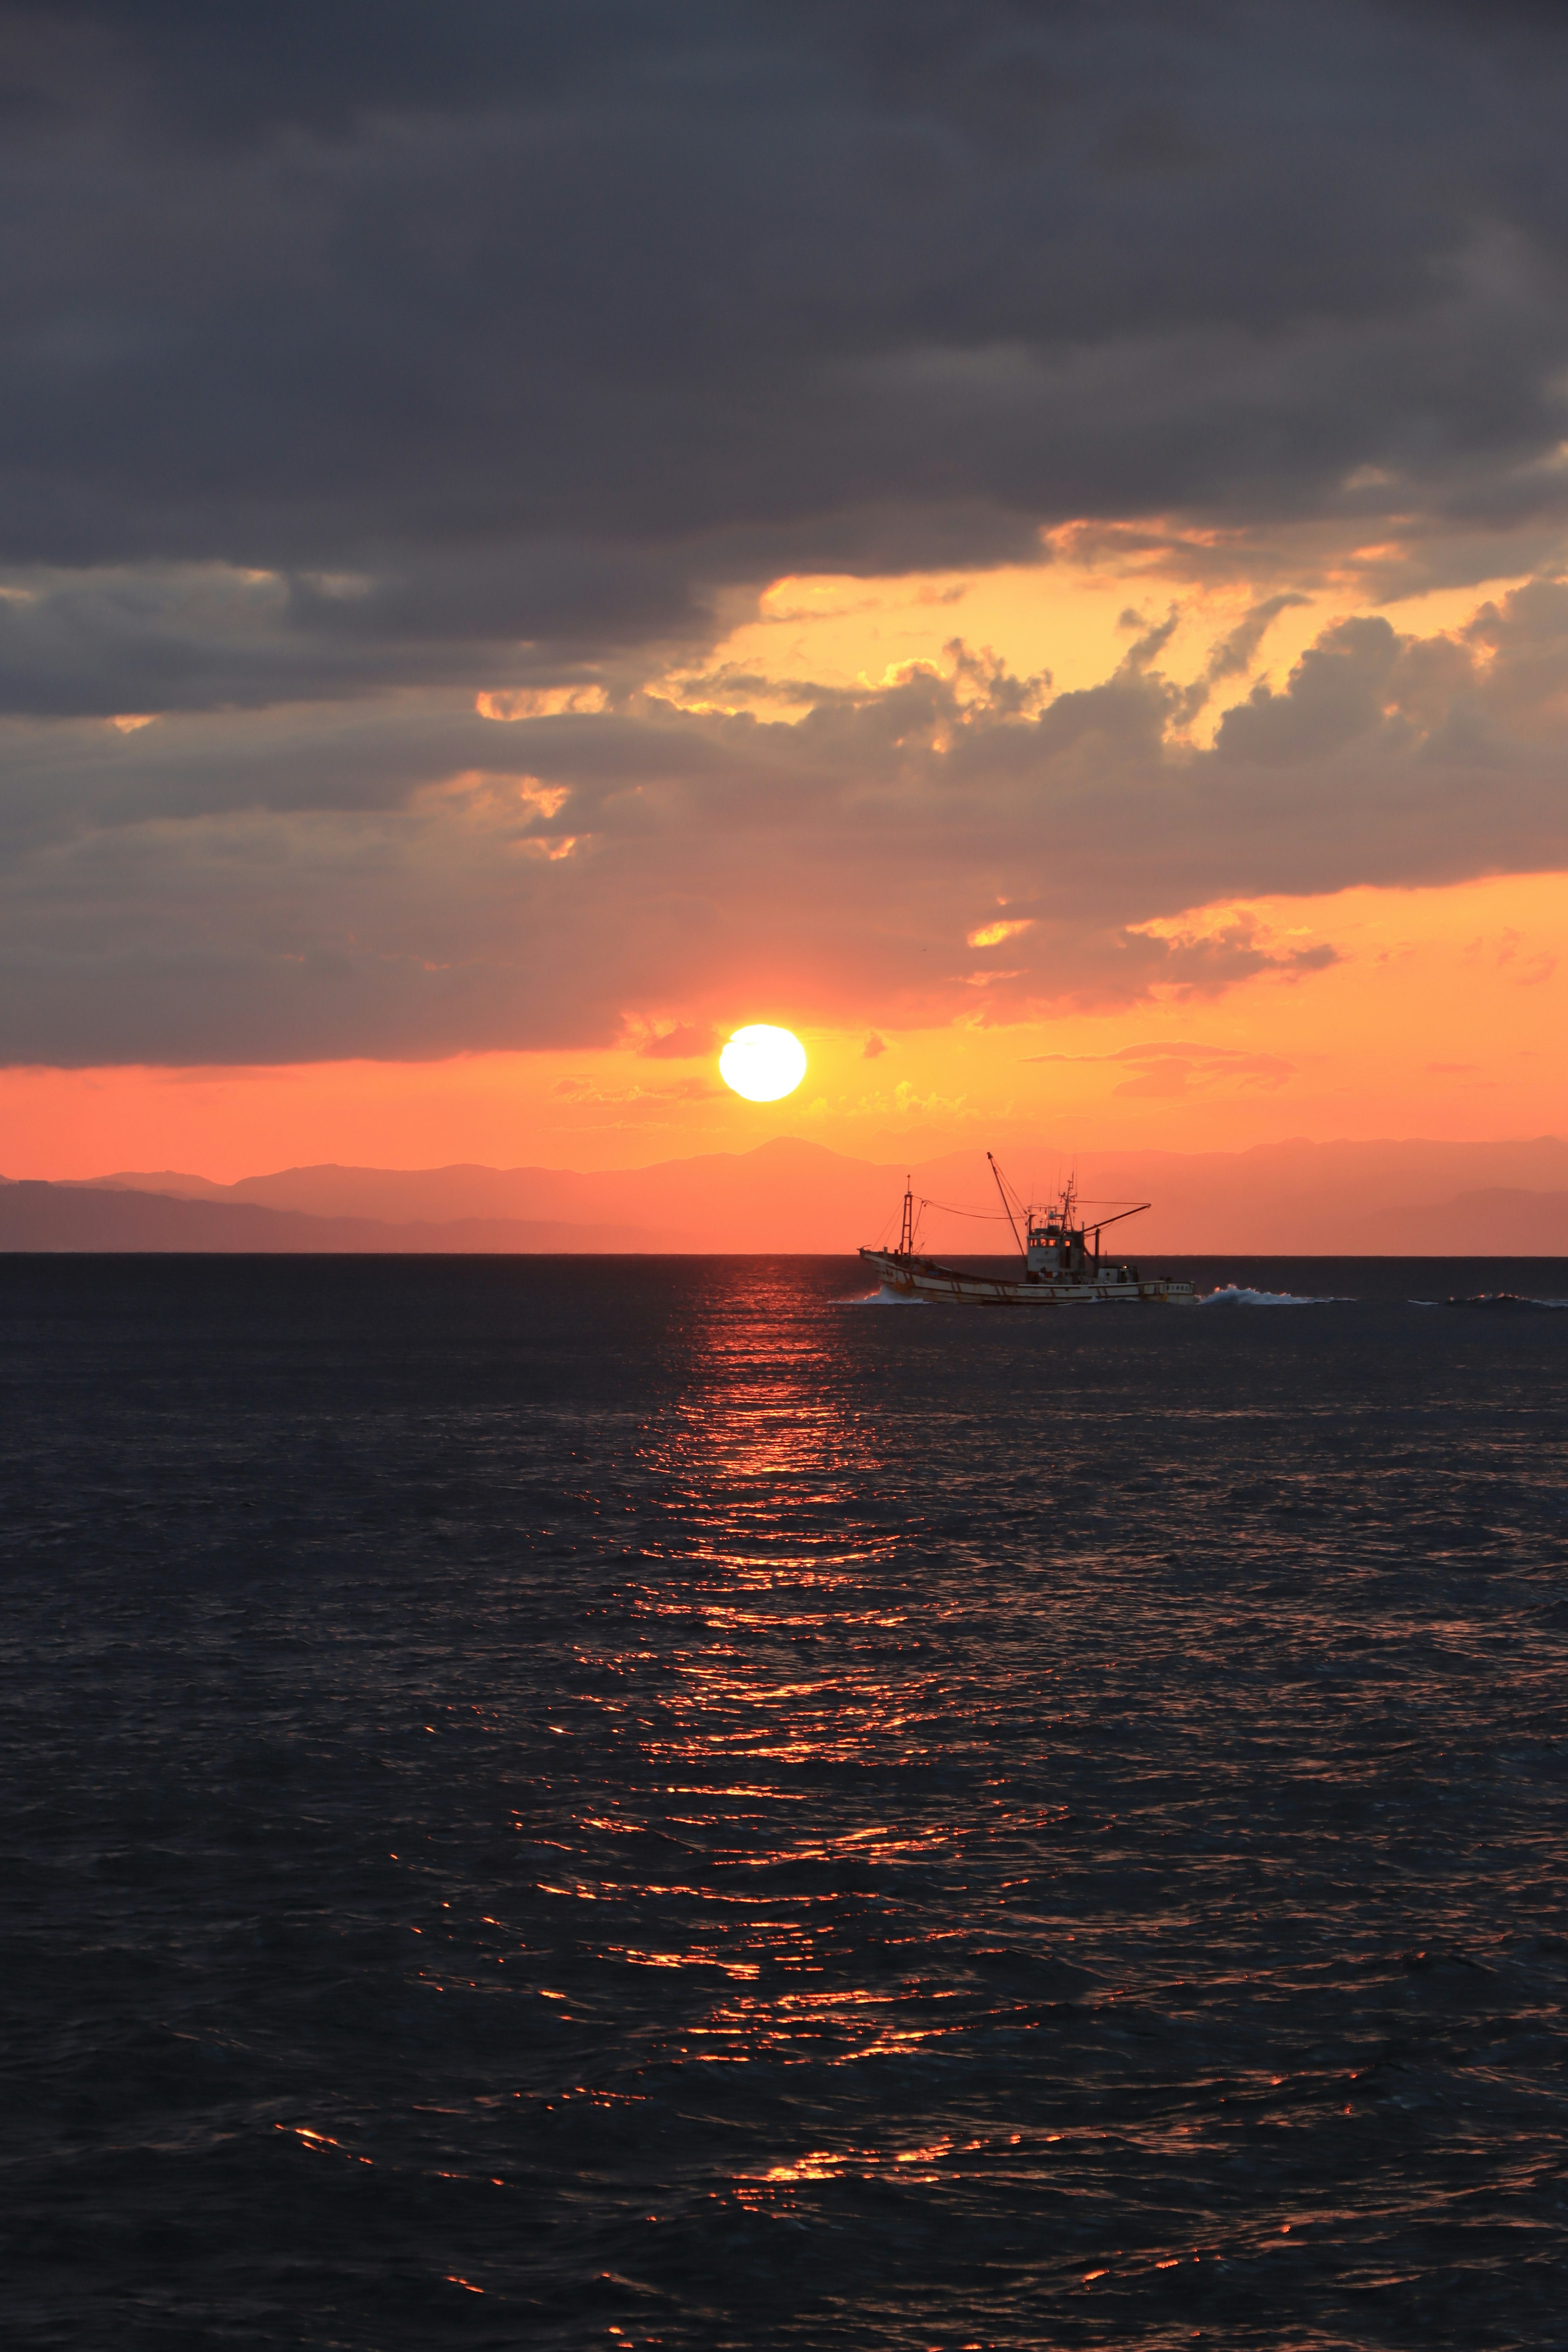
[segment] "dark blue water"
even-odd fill
[[[1414,1307],[1410,1298],[1568,1297],[1568,1267],[1279,1264],[1193,1270],[1268,1292],[1352,1294],[1339,1305],[1026,1316],[858,1306],[846,1261],[2,1260],[4,2232],[9,2343],[67,2347],[801,2347],[1567,2345],[1568,1312]]]

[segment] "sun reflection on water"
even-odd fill
[[[641,1436],[639,1465],[659,1496],[658,1540],[640,1554],[615,1640],[583,1648],[584,1662],[617,1686],[620,1736],[637,1743],[627,1782],[662,1800],[633,1815],[622,1801],[584,1811],[581,1828],[620,1845],[643,1837],[688,1855],[688,1870],[593,1882],[620,1909],[658,1916],[663,1933],[605,1937],[600,1957],[618,1969],[684,1977],[706,1992],[684,2012],[680,2043],[691,2063],[841,2063],[918,2051],[947,2032],[919,1989],[920,1948],[893,1936],[886,1892],[902,1872],[950,1866],[964,1835],[944,1809],[916,1819],[906,1802],[886,1811],[888,1774],[925,1770],[932,1677],[904,1592],[897,1471],[835,1359],[840,1319],[788,1318],[738,1286],[689,1332],[686,1372],[671,1411]],[[848,1770],[865,1774],[852,1820],[837,1802],[817,1818],[823,1777]],[[909,1983],[872,1981],[847,1961],[855,1949]]]

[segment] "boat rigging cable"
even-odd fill
[[[922,1196],[921,1202],[921,1209],[932,1209],[942,1213],[953,1215],[979,1222],[1002,1223],[1005,1221],[1003,1216],[995,1213],[973,1211],[941,1202]]]
[[[918,1213],[911,1223],[910,1215],[910,1192],[906,1179],[905,1208],[900,1244],[901,1254],[912,1253],[916,1231],[927,1210],[969,1221],[1008,1224],[1016,1246],[1027,1263],[1027,1248],[1019,1234],[1017,1218],[1023,1218],[1026,1232],[1032,1223],[1034,1214],[1028,1204],[1007,1184],[992,1153],[985,1153],[1002,1202],[1002,1213],[974,1211],[921,1195]],[[1121,1219],[1142,1213],[1151,1203],[1126,1202],[1124,1195],[1087,1199],[1084,1205],[1098,1205],[1117,1210],[1118,1213],[1086,1227],[1084,1233],[1095,1234]]]
[[[963,1208],[920,1195],[919,1205],[922,1211],[929,1210],[973,1221],[1000,1223],[1010,1221],[1002,1213],[982,1212]],[[1120,1206],[1116,1200],[1086,1200],[1085,1205]],[[1131,1215],[1150,1203],[1127,1204],[1122,1213]],[[1109,1219],[1102,1222],[1108,1223],[1117,1220]]]

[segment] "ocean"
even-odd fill
[[[2,1260],[4,2235],[7,2344],[84,2352],[275,2346],[390,2352],[466,2347],[925,2352],[1044,2347],[1568,2346],[1568,1265],[1351,1261],[1170,1265],[1231,1294],[1198,1307],[1030,1316],[871,1304],[851,1259],[14,1257]]]

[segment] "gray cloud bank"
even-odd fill
[[[677,1059],[710,1042],[709,1024],[749,1017],[919,1023],[974,1008],[1012,1019],[1042,1003],[1128,1004],[1156,988],[1208,995],[1260,972],[1295,981],[1335,960],[1333,941],[1280,942],[1244,914],[1196,929],[1171,919],[1212,901],[1568,865],[1562,712],[1568,684],[1568,587],[1539,582],[1479,611],[1466,632],[1418,638],[1373,615],[1330,625],[1278,688],[1263,682],[1223,710],[1210,749],[1184,731],[1203,690],[1167,680],[1142,641],[1101,686],[1054,696],[950,645],[944,667],[917,666],[882,688],[816,692],[795,722],[689,709],[645,693],[606,711],[489,723],[448,697],[251,714],[173,719],[121,736],[98,723],[11,724],[11,834],[0,890],[0,1054],[10,1060],[268,1060],[606,1043],[630,1013],[655,1016],[644,1051]]]
[[[636,675],[714,641],[716,599],[795,570],[883,571],[1039,558],[1042,525],[1158,516],[1241,535],[1260,569],[1294,531],[1346,548],[1396,538],[1402,587],[1554,565],[1566,520],[1568,26],[1556,9],[1324,3],[1321,5],[746,5],[286,0],[243,11],[187,0],[0,5],[1,194],[13,230],[0,248],[0,1053],[9,1059],[230,1059],[592,1041],[645,1005],[673,1024],[766,1002],[884,1021],[984,997],[1001,1011],[1068,990],[1110,1002],[1164,979],[1209,987],[1278,960],[1246,932],[1181,945],[1137,927],[1226,893],[1429,878],[1563,858],[1556,741],[1563,628],[1550,579],[1465,639],[1402,640],[1373,617],[1324,639],[1288,686],[1240,698],[1210,752],[1190,751],[1155,649],[1099,690],[1021,709],[1012,687],[919,677],[886,696],[814,696],[798,728],[682,715],[620,690],[609,713],[494,728],[471,714],[475,690]],[[968,960],[961,940],[1003,898],[1032,930]],[[1216,695],[1258,649],[1246,633],[1210,662]],[[121,738],[100,721],[150,711],[161,723]]]

